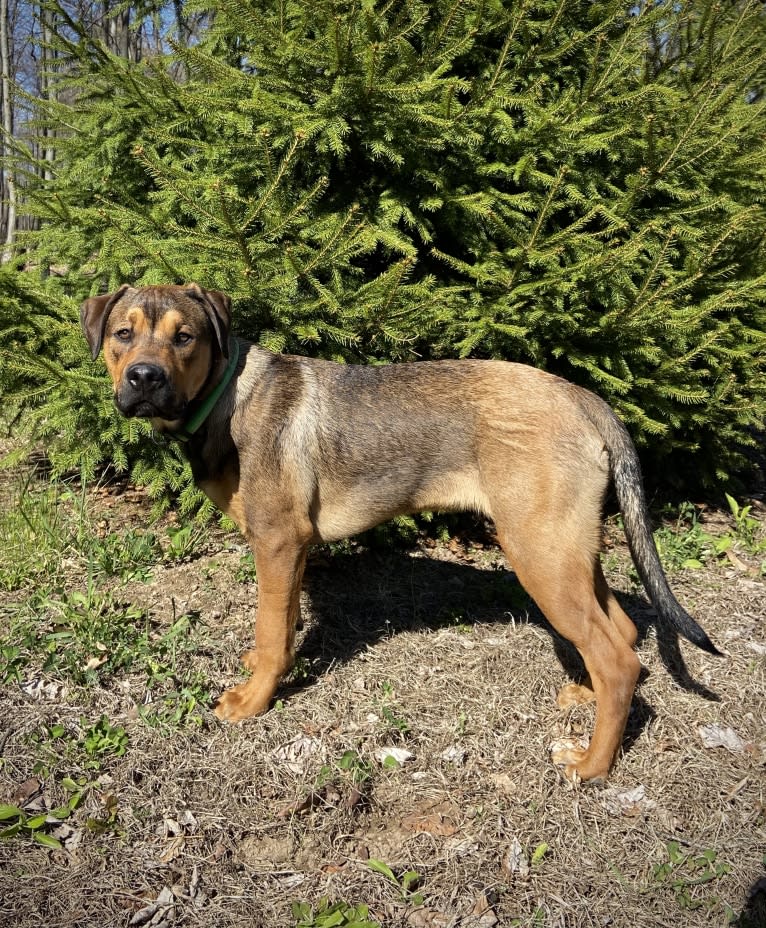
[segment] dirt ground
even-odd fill
[[[484,534],[402,551],[348,547],[314,552],[307,571],[298,666],[269,714],[236,727],[223,724],[203,705],[198,723],[150,727],[137,710],[148,699],[144,680],[129,668],[100,685],[79,687],[49,672],[6,683],[0,690],[0,801],[44,812],[66,800],[63,775],[90,777],[88,793],[59,833],[62,849],[44,847],[22,834],[0,842],[0,926],[76,926],[179,926],[281,928],[354,924],[351,916],[323,917],[320,898],[370,906],[368,918],[386,928],[485,928],[528,925],[544,928],[766,927],[766,581],[745,558],[721,558],[703,568],[674,574],[673,589],[727,655],[719,660],[655,631],[651,608],[633,578],[620,532],[611,525],[606,560],[609,580],[638,626],[642,674],[620,756],[606,786],[572,785],[551,761],[550,748],[563,738],[582,739],[592,730],[593,706],[557,707],[556,691],[583,672],[575,652],[551,631]],[[250,641],[257,589],[238,536],[213,530],[199,552],[179,563],[160,561],[144,579],[103,580],[120,598],[143,607],[159,626],[187,613],[195,615],[193,662],[218,690],[244,679],[238,658]],[[103,756],[93,768],[71,751],[40,772],[39,733],[58,725],[72,731],[102,714],[129,736],[126,753]],[[147,507],[134,492],[124,506],[114,493],[90,502],[110,532],[147,525]],[[8,622],[20,599],[18,591],[0,594],[0,622]],[[70,581],[74,588],[87,583],[74,564]]]

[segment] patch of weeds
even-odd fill
[[[766,552],[766,536],[762,523],[751,515],[752,508],[750,505],[740,506],[732,496],[725,494],[735,525],[735,536],[737,541],[747,553],[756,556]]]
[[[63,489],[58,483],[46,484],[40,489],[34,482],[34,475],[30,474],[17,491],[15,500],[0,513],[0,545],[4,555],[0,563],[0,588],[9,591],[23,588],[43,576],[47,578],[60,575],[62,555],[71,544],[75,534],[66,516],[66,506],[61,504],[74,499],[71,491]]]
[[[126,753],[129,743],[129,737],[124,728],[118,725],[112,725],[104,714],[98,721],[90,724],[83,717],[80,721],[80,732],[70,731],[63,725],[59,723],[44,726],[41,730],[29,734],[26,739],[28,744],[34,746],[40,757],[33,767],[34,774],[50,775],[51,770],[63,762],[69,763],[76,762],[85,769],[96,770],[101,768],[105,760],[112,756],[122,756]]]
[[[9,641],[2,641],[0,644],[0,682],[9,683],[20,683],[24,678],[24,672],[28,662],[28,656],[18,644],[14,644]]]
[[[394,694],[394,690],[393,685],[386,681],[381,686],[382,696],[380,704],[380,712],[389,730],[397,732],[404,738],[411,733],[411,726],[395,707],[388,703]]]
[[[316,785],[320,788],[328,784],[340,781],[350,783],[353,787],[358,789],[364,786],[372,775],[372,768],[368,763],[361,759],[355,750],[347,750],[342,756],[331,764],[323,765],[319,772]]]
[[[135,606],[118,603],[110,593],[102,593],[89,584],[86,590],[57,594],[45,589],[12,607],[7,630],[0,638],[0,655],[4,659],[0,667],[0,679],[4,682],[21,682],[30,667],[64,677],[79,685],[90,685],[134,663],[148,639],[148,619],[143,611]]]
[[[123,727],[111,724],[104,714],[98,721],[84,728],[82,739],[78,744],[90,760],[86,766],[100,766],[102,758],[110,756],[122,756],[126,753],[129,742],[128,734]]]
[[[733,540],[731,535],[716,537],[705,531],[700,521],[698,509],[691,503],[685,502],[679,506],[674,526],[662,526],[653,535],[664,567],[671,571],[681,569],[697,569],[703,567],[705,562],[724,554],[732,546]]]
[[[467,618],[463,609],[455,608],[448,608],[437,617],[436,624],[438,628],[449,628],[461,634],[470,634],[472,630],[472,621]]]
[[[360,758],[356,751],[348,750],[339,758],[321,767],[317,775],[314,788],[307,798],[297,805],[295,810],[300,812],[320,804],[326,808],[338,808],[350,812],[360,809],[366,801],[366,790],[372,777],[372,767]]]
[[[401,715],[397,715],[392,707],[384,705],[381,708],[381,712],[385,721],[390,729],[399,732],[403,737],[411,733],[411,728],[408,722]]]
[[[700,854],[682,851],[679,841],[669,841],[666,845],[667,860],[653,867],[651,875],[651,883],[669,885],[680,908],[691,911],[705,907],[710,909],[721,901],[715,896],[704,897],[695,891],[695,887],[711,884],[731,871],[731,865],[725,862],[718,862],[716,850],[706,849]]]
[[[256,570],[253,553],[250,550],[241,555],[239,563],[234,574],[235,578],[239,583],[254,582],[256,578]]]
[[[424,896],[417,889],[421,880],[420,874],[414,870],[405,871],[399,876],[382,860],[371,858],[365,863],[374,871],[381,874],[397,888],[403,901],[414,906],[421,906],[424,902]]]
[[[147,613],[135,605],[119,603],[110,592],[99,592],[90,584],[86,590],[59,594],[41,594],[24,617],[17,609],[8,632],[0,638],[0,681],[21,682],[33,669],[68,679],[77,685],[85,687],[98,683],[103,684],[120,672],[129,670],[146,678],[146,700],[139,714],[148,724],[178,726],[186,723],[201,724],[200,707],[211,699],[211,689],[205,675],[189,666],[188,656],[199,651],[199,642],[194,633],[199,619],[196,613],[183,614],[168,627],[159,628],[151,623]],[[101,738],[108,740],[108,733],[102,729]]]
[[[312,666],[310,661],[304,657],[298,656],[295,660],[288,677],[288,683],[291,685],[304,685],[314,678],[312,671]]]
[[[337,556],[341,557],[346,556],[351,556],[356,553],[359,547],[358,539],[354,538],[347,538],[323,544],[316,550],[323,550],[331,557]]]
[[[0,516],[0,544],[5,556],[0,564],[0,588],[9,591],[39,584],[40,579],[51,585],[57,585],[62,577],[68,560],[83,561],[89,575],[117,576],[125,580],[133,579],[144,580],[149,577],[149,566],[156,560],[159,548],[155,534],[130,530],[123,533],[112,533],[102,536],[95,529],[87,512],[85,483],[77,493],[67,485],[54,481],[39,486],[32,472],[17,490],[14,501]]]
[[[190,559],[197,554],[208,536],[208,529],[206,525],[189,521],[186,525],[169,527],[167,531],[167,543],[165,549],[165,559],[176,562]]]
[[[35,842],[48,848],[62,849],[62,842],[50,832],[58,827],[70,817],[80,804],[88,787],[83,783],[77,783],[70,778],[63,778],[62,785],[69,795],[64,805],[45,812],[29,814],[16,805],[0,804],[0,840],[9,840],[17,837]]]
[[[135,663],[146,649],[149,637],[148,617],[142,609],[134,605],[118,603],[110,593],[102,593],[89,584],[85,591],[76,590],[57,597],[44,597],[40,605],[40,610],[45,620],[38,632],[35,644],[44,656],[42,671],[61,674],[79,685],[89,685]]]
[[[202,726],[203,722],[202,710],[212,699],[212,689],[206,677],[200,673],[187,672],[180,678],[175,675],[165,675],[152,678],[147,685],[147,697],[149,701],[138,710],[140,716],[145,723],[151,727],[165,727],[176,728],[186,725]]]
[[[675,526],[662,526],[653,534],[664,566],[668,569],[698,569],[707,562],[723,556],[736,545],[752,556],[758,556],[766,551],[766,540],[761,522],[751,515],[752,507],[748,505],[741,506],[731,495],[725,494],[734,524],[734,531],[715,536],[704,530],[698,509],[691,502],[681,503],[675,516]],[[766,560],[761,564],[761,573],[766,573]]]
[[[200,709],[212,699],[212,689],[205,674],[183,664],[183,658],[198,651],[199,645],[193,633],[200,619],[199,613],[191,612],[181,616],[163,633],[153,639],[151,649],[143,665],[147,676],[146,692],[148,701],[139,709],[139,714],[146,723],[154,727],[161,726],[178,727],[183,724],[201,725],[203,721]]]
[[[380,924],[369,917],[369,906],[362,904],[354,906],[342,901],[332,903],[325,897],[320,899],[315,908],[304,902],[292,902],[292,914],[295,921],[295,928],[381,928]]]
[[[102,538],[94,537],[88,548],[93,571],[109,576],[116,576],[125,581],[134,581],[145,582],[151,577],[151,567],[157,560],[160,553],[160,546],[156,535],[132,530],[121,533],[111,533]]]

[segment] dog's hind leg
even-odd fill
[[[267,710],[283,675],[292,666],[294,658],[293,647],[296,627],[300,613],[300,591],[308,544],[287,533],[279,532],[255,539],[253,544],[258,586],[258,603],[255,626],[255,647],[244,655],[243,662],[253,673],[249,680],[224,692],[219,699],[214,713],[221,719],[237,722]]]
[[[637,630],[631,619],[623,610],[606,581],[599,559],[597,557],[594,572],[596,594],[602,609],[606,612],[614,626],[622,635],[631,648],[635,645],[637,637]],[[579,705],[594,701],[596,699],[591,680],[587,678],[581,683],[572,683],[564,685],[558,692],[556,701],[560,708],[567,708],[573,705]]]
[[[549,553],[547,560],[539,550],[533,562],[526,556],[523,561],[512,557],[512,562],[522,583],[556,630],[574,644],[583,659],[592,684],[596,702],[596,717],[593,735],[588,750],[574,749],[563,756],[568,776],[576,774],[584,780],[605,779],[620,745],[640,669],[639,660],[619,629],[604,610],[594,590],[592,568],[582,562],[582,552]]]
[[[492,512],[502,546],[519,579],[554,628],[578,649],[589,675],[596,700],[596,716],[594,732],[587,750],[572,750],[563,757],[568,775],[588,780],[605,779],[620,745],[641,665],[632,648],[632,625],[607,589],[598,561],[600,540],[600,509],[603,490],[600,480],[551,480],[541,465],[536,474],[530,471],[525,482],[526,493],[507,500],[501,492],[492,501]]]

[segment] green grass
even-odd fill
[[[41,583],[52,586],[62,583],[75,562],[86,576],[115,577],[125,581],[149,579],[152,564],[161,557],[161,549],[155,533],[130,530],[123,532],[102,532],[88,513],[86,492],[82,487],[62,481],[39,481],[32,475],[15,487],[10,499],[0,514],[0,544],[4,553],[0,568],[0,590],[11,591],[37,586]]]
[[[381,928],[380,924],[370,917],[368,905],[358,905],[354,906],[342,901],[331,903],[328,898],[322,898],[314,908],[305,902],[294,902],[292,906],[292,914],[295,921],[295,928]]]
[[[111,592],[103,592],[90,583],[85,591],[42,592],[12,609],[8,629],[0,635],[0,682],[18,682],[40,673],[82,688],[108,685],[116,678],[136,674],[143,680],[144,692],[139,714],[151,726],[201,722],[200,707],[210,701],[212,689],[205,674],[194,668],[192,658],[199,648],[199,616],[193,613],[181,615],[168,626],[159,626],[139,607],[122,601]]]
[[[43,482],[30,477],[16,488],[13,499],[0,516],[0,542],[6,555],[0,563],[0,590],[6,594],[0,601],[0,682],[18,683],[40,674],[84,688],[109,685],[117,679],[139,674],[144,686],[139,715],[150,726],[201,723],[200,706],[210,701],[211,687],[204,673],[195,667],[192,658],[197,652],[203,628],[196,614],[180,615],[167,625],[153,621],[145,610],[121,597],[120,590],[127,581],[148,581],[153,565],[162,558],[162,549],[156,534],[150,531],[105,532],[89,513],[85,491],[64,481]],[[189,532],[182,528],[169,535],[168,556],[172,561],[188,556],[203,539],[205,530],[198,526]]]

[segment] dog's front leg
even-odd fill
[[[308,544],[291,536],[273,533],[253,541],[258,589],[258,603],[255,627],[255,647],[244,655],[243,662],[253,673],[249,680],[224,692],[219,699],[214,711],[219,718],[236,722],[261,713],[267,709],[285,672],[292,666],[294,637],[300,610],[300,591]]]

